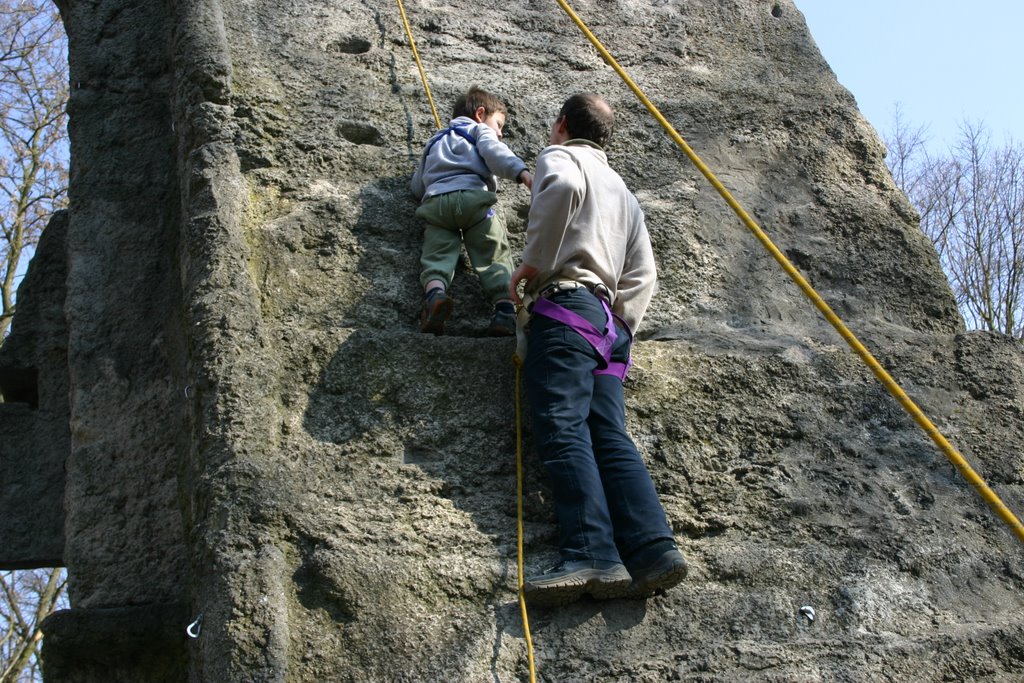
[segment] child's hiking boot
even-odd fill
[[[516,336],[516,313],[514,305],[510,302],[500,302],[495,304],[495,309],[489,325],[485,332],[485,336],[496,337]]]
[[[668,539],[652,543],[633,554],[625,563],[633,580],[626,592],[626,597],[635,598],[645,598],[664,591],[678,584],[686,577],[688,570],[684,556],[679,551],[674,541]]]
[[[436,287],[425,294],[422,307],[420,325],[421,332],[437,335],[443,334],[446,321],[452,313],[454,302],[446,293],[444,289]]]
[[[538,606],[557,606],[569,604],[588,594],[595,598],[604,599],[623,597],[631,584],[631,577],[625,566],[616,562],[592,560],[578,560],[576,561],[563,561],[540,575],[527,579],[523,586],[523,596],[530,604]]]

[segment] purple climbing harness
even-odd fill
[[[533,305],[532,312],[565,324],[583,337],[596,350],[600,357],[598,368],[593,371],[593,375],[613,375],[624,381],[632,364],[632,357],[624,363],[611,360],[612,350],[618,334],[615,325],[615,317],[606,301],[602,297],[597,297],[601,302],[606,314],[606,322],[604,332],[600,331],[584,318],[576,313],[546,298],[538,298]]]

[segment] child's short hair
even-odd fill
[[[479,107],[483,107],[485,111],[485,116],[489,116],[497,112],[507,114],[506,104],[498,97],[474,85],[456,101],[453,110],[453,118],[464,117],[472,118]]]

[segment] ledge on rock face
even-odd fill
[[[174,603],[114,608],[61,610],[51,615],[42,623],[44,675],[47,680],[83,681],[94,680],[159,683],[185,680],[187,676],[185,650],[188,617],[186,605]]]

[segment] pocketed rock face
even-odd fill
[[[48,681],[525,681],[526,645],[516,599],[516,440],[512,341],[480,337],[489,313],[471,269],[456,273],[454,317],[444,338],[417,333],[420,227],[407,181],[433,122],[394,2],[187,0],[164,4],[62,0],[71,43],[73,164],[66,297],[71,426],[64,509],[73,609],[48,623],[45,656]],[[627,386],[628,424],[650,468],[692,572],[682,586],[646,601],[585,602],[530,614],[540,681],[698,681],[1018,680],[1024,672],[1024,566],[1021,545],[857,359],[655,123],[555,3],[418,3],[406,9],[443,119],[456,95],[475,82],[504,95],[510,105],[505,140],[532,165],[563,98],[582,89],[602,93],[619,113],[609,155],[647,212],[661,283],[635,347],[636,366]],[[734,195],[1013,510],[1024,510],[1024,357],[1015,341],[964,330],[947,283],[908,203],[885,170],[882,145],[819,54],[797,7],[788,0],[585,0],[574,8]],[[544,570],[557,556],[549,489],[527,430],[524,437],[526,573]],[[523,248],[528,193],[506,182],[498,197],[516,250]],[[184,627],[202,614],[200,637],[187,639]]]

